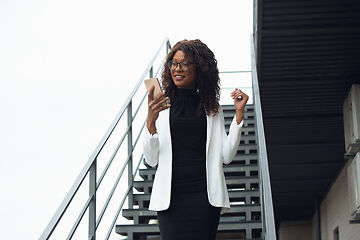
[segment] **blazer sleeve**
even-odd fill
[[[222,140],[223,143],[222,148],[223,162],[224,164],[228,164],[232,161],[236,154],[240,143],[242,128],[244,120],[242,120],[240,124],[237,124],[236,117],[237,116],[234,116],[229,129],[229,133],[228,135],[226,134],[224,118],[223,113],[221,110],[220,113],[221,123],[223,127]]]
[[[158,133],[151,135],[148,130],[148,129],[145,128],[144,130],[143,141],[143,151],[145,159],[145,160],[149,165],[153,167],[157,165],[159,160],[159,138]]]

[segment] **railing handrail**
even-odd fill
[[[39,239],[42,240],[49,239],[58,224],[62,218],[66,211],[89,172],[96,162],[98,156],[125,112],[142,83],[145,78],[150,71],[152,76],[153,67],[154,63],[163,47],[166,46],[166,52],[168,52],[171,46],[168,38],[165,39],[152,59],[144,72],[124,103],[120,110],[107,130],[97,146],[91,155],[70,189],[62,202],[53,216],[45,229]],[[90,195],[84,207],[89,207],[90,203],[97,196],[94,193],[93,196]],[[91,236],[91,239],[95,239],[95,236]],[[78,224],[78,220],[77,220],[74,225]],[[97,184],[95,184],[95,188],[97,188]],[[83,214],[83,210],[79,215]],[[96,180],[96,173],[95,175],[95,182]],[[95,230],[96,232],[96,225]]]
[[[268,163],[266,144],[261,106],[260,95],[257,72],[255,55],[254,40],[253,35],[251,35],[251,62],[252,74],[253,96],[255,109],[257,133],[258,144],[259,154],[260,182],[261,183],[260,190],[260,196],[262,199],[263,216],[263,231],[265,240],[276,240],[276,234],[274,217],[272,196]]]
[[[247,72],[248,73],[252,71],[250,70],[238,70],[236,71],[219,71],[219,74],[226,73],[243,73]]]

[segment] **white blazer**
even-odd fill
[[[238,126],[235,115],[230,126],[229,136],[226,133],[223,112],[220,106],[219,113],[215,116],[207,116],[207,130],[206,153],[206,162],[207,192],[209,202],[213,206],[222,208],[221,214],[231,209],[222,165],[230,163],[236,154],[239,146],[243,121]],[[150,166],[154,166],[158,165],[152,189],[149,210],[156,211],[160,211],[168,209],[170,204],[172,173],[172,148],[170,127],[169,120],[169,109],[161,111],[156,122],[157,133],[152,136],[146,128],[143,138],[143,151],[146,161]]]

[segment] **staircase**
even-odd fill
[[[59,239],[85,239],[92,240],[101,239],[105,240],[119,238],[118,234],[125,236],[130,240],[160,239],[158,227],[156,223],[156,213],[147,210],[149,203],[152,185],[156,169],[147,167],[143,164],[142,144],[138,144],[141,133],[145,126],[146,112],[142,111],[146,106],[147,92],[143,83],[144,79],[159,76],[162,65],[171,48],[169,39],[165,39],[124,103],[97,146],[91,155],[38,240]],[[232,240],[239,239],[276,240],[275,226],[265,137],[262,117],[260,95],[258,83],[254,45],[251,38],[252,83],[253,105],[247,105],[241,141],[237,154],[231,164],[224,167],[231,205],[231,210],[221,216],[218,230],[217,239]],[[223,106],[226,127],[227,131],[235,112],[234,106]],[[131,225],[116,225],[121,213],[123,217],[132,221]],[[235,78],[232,82],[237,85],[239,78]],[[127,200],[129,209],[123,209]],[[160,56],[164,50],[165,56]],[[143,179],[137,182],[135,178]],[[222,72],[231,74],[236,72]]]
[[[231,205],[231,209],[221,216],[216,239],[254,239],[258,240],[262,239],[262,231],[261,212],[259,184],[258,148],[256,138],[255,115],[254,106],[248,105],[245,110],[244,123],[241,140],[237,153],[232,163],[228,165],[224,165],[224,171]],[[128,240],[162,239],[159,236],[159,229],[156,223],[156,212],[147,210],[149,203],[151,191],[156,169],[148,167],[149,168],[139,170],[139,174],[143,180],[133,182],[134,192],[140,192],[133,195],[133,209],[122,209],[122,216],[129,220],[133,220],[133,224],[123,225],[116,225],[116,233],[127,237]],[[233,106],[223,106],[226,130],[228,131],[230,123],[235,114],[235,110]]]

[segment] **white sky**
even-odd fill
[[[173,46],[178,40],[199,38],[212,49],[219,63],[219,71],[242,70],[250,70],[250,35],[252,31],[252,0],[194,1],[145,0],[141,1],[85,1],[74,0],[50,1],[0,0],[0,107],[1,111],[0,134],[0,154],[1,158],[0,177],[2,188],[0,192],[1,239],[36,239],[40,236],[82,168],[122,105],[131,90],[140,77],[165,37],[169,37]]]

